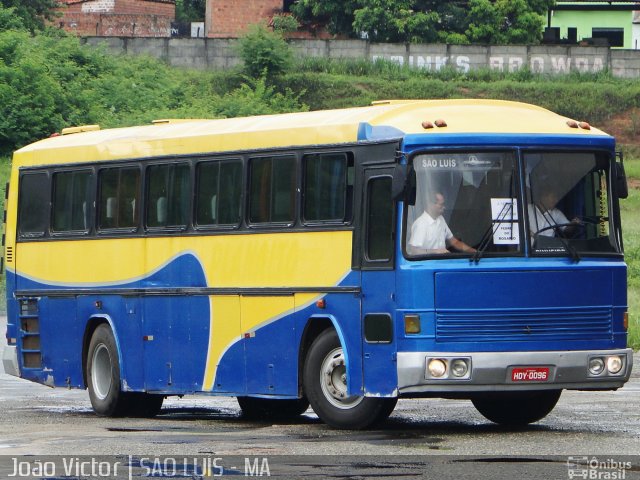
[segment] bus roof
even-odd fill
[[[320,144],[354,143],[358,141],[392,139],[411,134],[435,135],[450,134],[499,134],[583,136],[608,136],[596,128],[569,127],[569,119],[537,106],[523,103],[495,100],[391,100],[377,102],[367,107],[211,120],[170,120],[158,121],[151,125],[100,130],[76,128],[70,130],[75,133],[44,139],[16,151],[14,160],[19,166],[188,154],[193,153],[236,151]],[[435,126],[437,120],[444,120],[446,127]]]

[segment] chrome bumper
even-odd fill
[[[19,377],[20,375],[17,354],[17,350],[15,346],[4,346],[2,358],[2,362],[5,373],[15,376]]]
[[[397,357],[399,395],[438,393],[560,389],[584,389],[603,390],[621,388],[630,377],[633,361],[631,348],[617,350],[526,352],[475,352],[471,353],[445,352],[398,352]],[[462,379],[444,378],[440,379],[430,378],[426,368],[427,361],[433,358],[450,360],[461,358],[468,359],[470,364],[469,374]],[[620,372],[614,375],[607,372],[599,375],[591,375],[588,370],[589,358],[621,355],[624,364]],[[513,381],[511,371],[518,367],[548,367],[548,379],[544,381]]]

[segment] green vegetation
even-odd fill
[[[632,112],[622,133],[633,137],[640,128],[640,83],[634,80],[615,79],[606,72],[595,75],[575,74],[557,77],[536,75],[526,70],[511,74],[477,70],[466,75],[450,68],[435,72],[408,69],[391,62],[345,61],[339,62],[322,59],[288,60],[288,53],[273,55],[264,52],[280,52],[289,48],[281,39],[259,32],[253,42],[246,42],[246,67],[224,72],[178,70],[151,58],[108,55],[104,50],[81,46],[77,39],[48,32],[33,35],[25,29],[0,29],[0,185],[5,185],[10,152],[68,126],[97,123],[106,128],[148,123],[156,118],[214,118],[367,105],[374,100],[389,98],[485,98],[513,100],[535,103],[572,118],[589,121],[607,131],[611,120],[624,112]],[[626,256],[629,268],[630,343],[636,350],[640,348],[640,180],[640,146],[623,144],[628,175],[632,186],[629,199],[622,201]],[[6,10],[0,6],[0,28]]]
[[[475,43],[498,44],[536,43],[540,41],[546,20],[547,8],[556,2],[552,0],[476,0],[449,2],[434,0],[298,0],[292,7],[292,11],[302,23],[326,25],[330,32],[353,37],[365,36],[375,42],[452,43],[462,44]]]

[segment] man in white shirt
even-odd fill
[[[577,227],[581,222],[577,217],[569,221],[562,211],[555,207],[559,200],[557,194],[551,190],[543,190],[538,201],[534,204],[529,204],[528,208],[531,236],[538,235],[542,236],[553,237],[562,232],[568,236],[573,235]]]
[[[426,208],[424,212],[413,224],[411,228],[411,233],[407,248],[408,253],[414,255],[438,253],[449,253],[448,248],[467,253],[472,253],[476,250],[469,246],[454,236],[451,231],[442,215],[445,210],[445,198],[441,193],[437,192],[429,195]]]

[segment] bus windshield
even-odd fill
[[[608,173],[609,161],[606,156],[593,153],[559,152],[525,153],[524,158],[526,181],[528,229],[533,254],[595,253],[617,252],[616,241],[611,228]]]
[[[516,160],[514,152],[500,151],[432,153],[416,155],[412,161],[416,176],[416,204],[408,207],[406,223],[406,250],[409,257],[450,253],[471,254],[479,251],[485,254],[516,253],[521,251],[519,219],[518,213]]]

